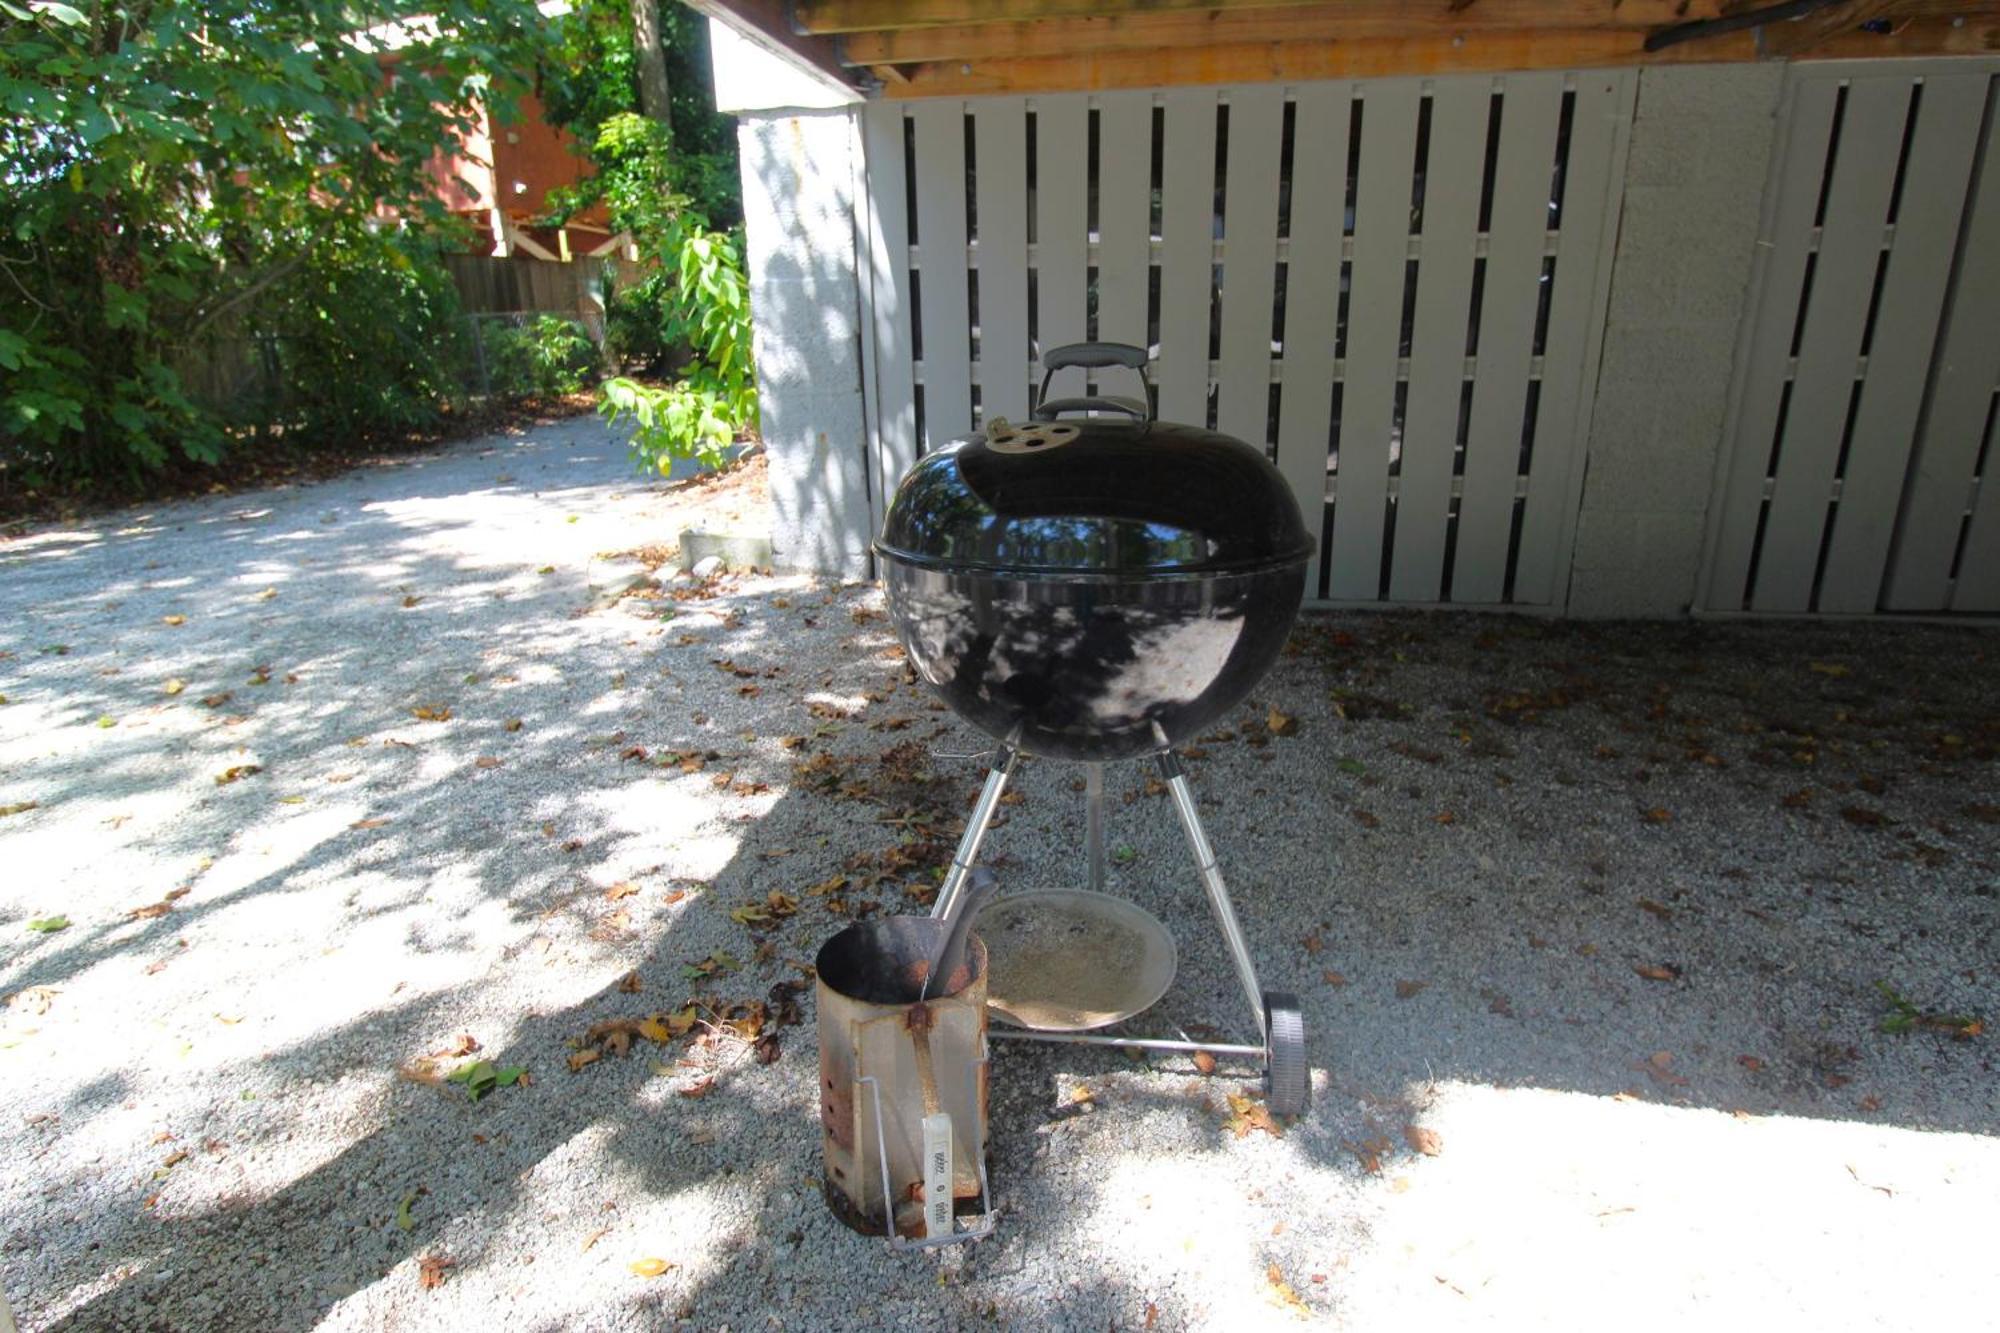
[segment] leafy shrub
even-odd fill
[[[433,427],[462,396],[471,354],[459,299],[448,274],[428,247],[401,237],[368,235],[326,251],[275,289],[250,322],[276,349],[276,383],[269,386],[271,403],[250,405],[253,411],[284,424],[289,435],[309,442],[363,437]]]
[[[142,480],[178,459],[214,462],[229,442],[230,418],[195,399],[184,372],[249,339],[277,353],[298,414],[307,432],[411,420],[422,385],[440,385],[439,353],[414,346],[447,326],[429,271],[406,252],[407,272],[371,230],[386,213],[416,223],[443,215],[430,170],[441,149],[477,127],[468,88],[482,88],[491,106],[508,107],[545,36],[528,0],[439,5],[419,0],[293,0],[205,0],[204,4],[98,5],[0,2],[0,332],[0,455],[6,479],[34,487]],[[393,80],[360,28],[416,16]],[[339,380],[365,372],[367,381],[348,390]],[[384,356],[395,373],[374,373]]]
[[[488,321],[482,331],[489,384],[495,394],[511,399],[563,396],[582,392],[594,377],[599,359],[596,346],[578,322],[553,314],[542,314],[523,327]]]
[[[611,298],[606,317],[606,355],[612,366],[621,367],[637,363],[648,375],[665,374],[676,358],[687,350],[669,343],[666,334],[666,304],[672,297],[672,279],[665,271],[655,268],[638,281],[617,291]]]
[[[757,390],[751,355],[751,320],[746,279],[737,238],[682,221],[674,227],[669,241],[679,258],[675,281],[664,304],[663,334],[671,341],[685,341],[696,355],[682,379],[660,389],[620,377],[607,381],[600,410],[612,424],[628,416],[635,422],[630,448],[641,465],[666,473],[679,458],[694,458],[709,468],[719,466],[738,431],[755,429],[758,409]]]

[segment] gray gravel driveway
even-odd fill
[[[2000,1197],[2000,1094],[1989,1027],[2000,1015],[2000,703],[1992,632],[1916,625],[1598,625],[1419,614],[1309,616],[1274,675],[1190,763],[1266,983],[1300,991],[1311,1035],[1315,1108],[1278,1135],[1256,1125],[1250,1072],[1064,1048],[999,1047],[993,1074],[994,1239],[944,1256],[898,1257],[838,1226],[820,1201],[811,1000],[798,965],[851,915],[917,910],[979,777],[978,742],[907,676],[874,589],[779,576],[649,583],[628,552],[670,543],[704,492],[632,477],[621,445],[583,419],[487,439],[316,485],[115,514],[0,544],[0,1283],[26,1329],[855,1328],[1508,1327],[1971,1327],[2000,1307],[1989,1238]],[[1237,1031],[1241,1006],[1166,804],[1135,768],[1112,775],[1113,886],[1163,917],[1181,940],[1181,980],[1144,1028]],[[989,845],[1009,889],[1075,884],[1083,831],[1074,771],[1031,761]],[[481,1058],[527,1077],[474,1100],[438,1076]],[[599,1024],[686,1014],[695,1026],[667,1043],[607,1038]]]

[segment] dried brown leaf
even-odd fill
[[[1276,1262],[1267,1266],[1266,1280],[1271,1298],[1277,1303],[1298,1315],[1310,1315],[1310,1309],[1286,1280]]]
[[[1255,1130],[1261,1130],[1275,1137],[1282,1137],[1283,1129],[1273,1118],[1265,1104],[1249,1094],[1229,1093],[1226,1100],[1231,1111],[1226,1124],[1238,1138],[1246,1137]]]

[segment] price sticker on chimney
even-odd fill
[[[927,1238],[937,1238],[953,1234],[953,1209],[952,1186],[953,1164],[952,1121],[948,1113],[926,1115],[922,1122],[924,1159],[923,1164],[924,1211]]]

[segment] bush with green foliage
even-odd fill
[[[741,212],[732,124],[710,109],[704,23],[678,6],[662,6],[661,18],[669,59],[670,125],[638,114],[629,14],[625,0],[585,0],[556,26],[560,68],[543,67],[543,88],[552,119],[568,125],[589,146],[596,174],[557,205],[572,211],[597,200],[608,206],[614,228],[630,233],[653,271],[613,301],[607,337],[615,354],[645,361],[651,371],[676,377],[663,387],[621,377],[607,381],[601,410],[609,420],[633,422],[632,449],[641,464],[665,472],[680,458],[718,465],[736,436],[757,427],[757,400],[747,288],[738,223]]]
[[[676,279],[665,308],[665,328],[670,339],[686,342],[696,354],[680,380],[664,387],[651,387],[623,377],[607,381],[601,410],[612,423],[629,416],[635,425],[630,447],[640,462],[665,474],[677,459],[691,457],[710,467],[719,466],[729,445],[741,430],[754,429],[758,408],[747,285],[735,237],[685,224],[673,243],[680,256]]]
[[[318,383],[305,396],[355,420],[407,419],[413,399],[437,383],[433,358],[408,353],[407,344],[438,334],[442,298],[413,253],[404,269],[372,231],[389,214],[415,227],[444,218],[429,171],[438,152],[471,127],[472,93],[511,107],[516,72],[530,69],[542,22],[530,0],[158,0],[141,6],[0,0],[0,399],[0,453],[11,477],[46,486],[142,477],[178,458],[212,462],[227,446],[226,419],[189,395],[182,368],[264,326],[299,340],[287,374]],[[415,378],[332,408],[333,385],[384,355]],[[401,24],[395,78],[384,77],[382,25]],[[402,305],[385,315],[367,302],[388,292]]]
[[[671,95],[666,140],[672,144],[676,192],[712,226],[727,230],[741,224],[742,212],[735,118],[715,111],[707,19],[686,4],[663,0],[656,6]],[[568,13],[545,24],[548,41],[537,67],[536,84],[549,122],[567,128],[586,146],[596,141],[600,128],[617,116],[638,110],[636,57],[629,0],[575,0]],[[602,168],[604,159],[593,150],[592,159]]]
[[[485,320],[482,334],[488,381],[494,394],[508,399],[549,398],[581,393],[594,379],[599,357],[596,346],[578,322],[558,315],[543,313],[521,327],[495,320]]]
[[[472,352],[457,291],[431,248],[394,233],[359,237],[353,243],[323,247],[314,259],[274,286],[244,323],[275,352],[262,420],[282,426],[288,439],[310,443],[434,428],[464,398],[472,367]]]

